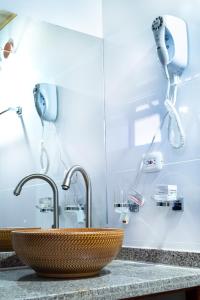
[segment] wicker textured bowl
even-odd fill
[[[11,232],[14,230],[25,230],[26,228],[18,227],[20,228],[14,227],[10,227],[12,228],[0,228],[0,252],[13,251],[12,243],[11,238]],[[29,228],[28,227],[27,230],[29,230]],[[34,229],[32,228],[30,228],[30,229]]]
[[[21,260],[35,270],[38,275],[48,277],[59,277],[63,278],[72,277],[81,277],[97,275],[103,267],[116,257],[122,245],[123,237],[123,230],[119,229],[105,228],[98,229],[98,228],[71,228],[67,229],[56,229],[24,231],[16,231],[12,232],[12,239],[13,247],[16,253]]]

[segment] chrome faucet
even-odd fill
[[[75,172],[79,171],[82,175],[83,176],[86,188],[86,208],[87,206],[86,215],[86,227],[89,228],[92,226],[92,192],[90,179],[87,173],[81,166],[77,165],[73,166],[68,170],[68,171],[65,177],[62,185],[62,189],[67,190],[70,188],[71,182],[72,177]]]
[[[52,228],[59,228],[59,216],[58,195],[58,189],[54,181],[49,177],[45,175],[41,174],[32,174],[25,177],[19,182],[14,191],[14,195],[16,196],[20,195],[23,185],[30,180],[35,179],[41,179],[47,182],[51,186],[53,193],[53,203],[54,207],[53,214],[53,223]]]

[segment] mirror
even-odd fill
[[[13,191],[20,179],[29,174],[41,172],[41,145],[45,147],[48,156],[43,157],[43,164],[47,163],[48,157],[49,163],[48,175],[56,182],[59,189],[60,227],[84,227],[83,218],[83,207],[85,199],[85,188],[81,178],[74,178],[73,186],[68,192],[62,190],[61,186],[66,170],[74,164],[79,164],[86,169],[91,178],[93,193],[93,226],[103,226],[106,221],[106,201],[105,184],[104,115],[103,78],[103,46],[102,39],[69,29],[6,12],[0,11],[0,113],[0,143],[0,227],[31,227],[35,226],[50,227],[52,223],[52,214],[51,210],[52,192],[50,187],[40,180],[36,181],[32,180],[24,186],[21,195],[15,198]],[[50,84],[56,87],[58,103],[57,117],[55,121],[44,121],[44,127],[35,106],[33,91],[36,84]]]

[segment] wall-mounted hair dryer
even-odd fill
[[[153,22],[152,28],[157,47],[157,51],[160,61],[165,68],[166,65],[170,76],[172,74],[180,76],[186,67],[188,63],[188,49],[187,26],[185,21],[177,17],[169,15],[165,15],[157,17]]]
[[[57,118],[58,110],[58,106],[57,87],[56,85],[45,83],[38,83],[40,84],[36,84],[33,90],[35,105],[37,112],[41,120],[42,126],[42,136],[41,140],[40,157],[41,173],[47,174],[50,166],[50,161],[47,149],[46,150],[44,139],[44,127],[45,125],[44,121],[53,122],[55,122]]]
[[[58,108],[57,101],[58,103],[57,96],[57,89],[56,85],[45,83],[38,83],[40,84],[36,84],[33,90],[33,92],[35,103],[36,109],[41,119],[42,120],[54,122],[56,120],[57,116],[57,106]]]
[[[185,142],[185,137],[183,129],[179,115],[175,107],[177,94],[177,85],[182,74],[184,70],[188,64],[188,43],[187,26],[184,20],[174,16],[167,15],[157,17],[153,22],[152,28],[157,48],[158,57],[164,69],[168,82],[165,104],[169,117],[168,136],[169,141],[173,148],[179,149],[184,146]]]

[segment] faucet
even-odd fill
[[[41,179],[47,182],[51,186],[53,193],[53,203],[54,207],[53,214],[53,223],[52,228],[59,228],[59,216],[58,195],[58,189],[54,181],[49,177],[45,175],[41,174],[32,174],[23,178],[18,184],[14,190],[14,195],[16,196],[20,195],[23,185],[30,180],[35,179]]]
[[[77,165],[73,166],[68,170],[68,171],[65,177],[62,185],[62,189],[67,190],[70,188],[71,182],[72,177],[75,172],[79,171],[82,175],[83,176],[86,188],[86,203],[87,207],[86,218],[86,227],[89,228],[91,227],[92,223],[92,192],[90,179],[87,173],[81,166]]]

